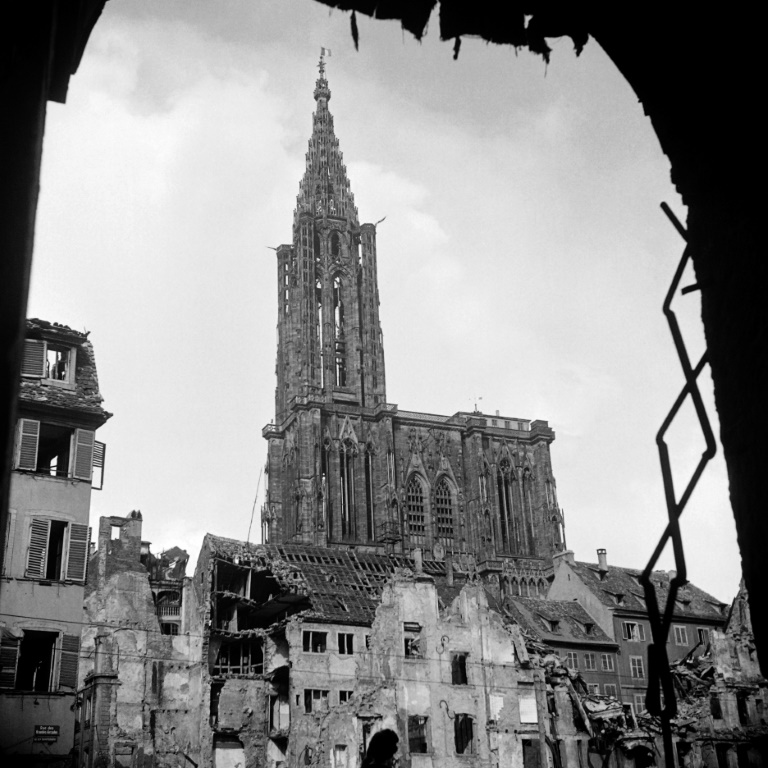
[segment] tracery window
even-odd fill
[[[366,451],[365,458],[365,472],[366,506],[367,538],[370,541],[375,540],[375,500],[374,487],[373,456],[371,451]]]
[[[344,441],[340,448],[339,457],[340,479],[340,496],[339,500],[341,523],[341,533],[343,539],[353,537],[353,527],[355,500],[355,480],[354,473],[356,448],[350,441]]]
[[[407,519],[410,545],[416,547],[423,547],[426,542],[426,520],[423,485],[417,477],[413,476],[409,481],[406,490]]]
[[[454,538],[454,523],[453,500],[450,486],[447,479],[444,477],[439,480],[435,489],[435,501],[437,521],[437,536],[438,540],[447,550],[452,549]]]
[[[333,306],[334,328],[335,350],[335,382],[336,386],[342,387],[346,386],[347,371],[346,364],[346,346],[344,338],[344,306],[342,296],[342,285],[341,280],[337,275],[333,282]]]

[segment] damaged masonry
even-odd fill
[[[92,558],[87,603],[91,627],[83,633],[82,695],[79,733],[93,732],[100,704],[112,714],[89,750],[81,750],[81,765],[156,766],[182,765],[355,768],[374,733],[388,727],[400,735],[400,766],[522,766],[526,768],[581,766],[641,767],[660,763],[660,729],[654,719],[613,697],[591,692],[580,673],[544,639],[543,624],[525,620],[517,598],[500,599],[480,581],[471,563],[425,561],[417,550],[414,559],[296,545],[257,545],[206,535],[194,577],[181,579],[181,635],[164,633],[149,574],[140,562],[141,518],[131,513],[121,549],[104,537]],[[714,632],[711,643],[674,664],[681,709],[675,724],[679,767],[704,765],[713,768],[759,765],[768,729],[762,717],[767,685],[758,674],[750,637],[748,609],[741,594],[725,632]],[[584,623],[590,616],[575,604],[527,600],[527,610],[547,602],[546,620]],[[596,648],[610,648],[610,640],[594,628]],[[126,550],[135,554],[135,567],[127,567]],[[111,693],[108,705],[98,695],[106,689]]]

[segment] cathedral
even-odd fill
[[[294,543],[367,552],[410,555],[418,548],[425,560],[452,561],[518,594],[536,595],[544,588],[540,582],[555,553],[563,549],[563,525],[549,453],[554,434],[546,422],[460,411],[450,416],[404,410],[387,401],[383,334],[380,322],[375,224],[360,223],[329,106],[331,94],[322,58],[314,92],[316,108],[293,220],[292,242],[277,248],[278,304],[275,421],[262,430],[268,442],[268,484],[263,516],[263,543]]]

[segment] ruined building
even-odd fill
[[[359,551],[408,553],[421,548],[426,559],[441,561],[446,553],[475,556],[481,574],[503,584],[521,580],[539,587],[546,566],[562,544],[562,524],[549,453],[554,434],[546,422],[464,411],[448,416],[405,411],[387,401],[383,336],[380,323],[375,224],[360,223],[328,104],[331,95],[321,59],[312,132],[294,214],[292,242],[277,248],[278,295],[276,416],[262,431],[268,442],[268,491],[263,513],[263,540],[276,544],[289,542],[331,547],[353,546]]]
[[[96,550],[89,559],[77,700],[75,710],[74,764],[79,768],[110,765],[119,768],[138,768],[182,765],[189,756],[196,764],[199,758],[199,717],[201,696],[202,626],[188,612],[189,579],[185,577],[185,553],[154,557],[142,537],[142,515],[135,511],[124,517],[101,517]]]
[[[72,746],[84,588],[89,540],[89,514],[92,489],[101,487],[106,446],[95,439],[96,430],[111,416],[102,406],[92,346],[85,333],[42,320],[27,320],[10,498],[0,589],[0,751],[6,764],[36,765],[66,758]]]

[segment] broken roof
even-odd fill
[[[615,642],[599,627],[594,618],[576,601],[560,601],[521,597],[510,597],[503,606],[511,616],[538,639],[556,644],[589,643],[616,646]]]
[[[215,556],[243,565],[270,570],[282,589],[306,597],[306,616],[317,620],[338,623],[370,625],[373,621],[384,584],[399,569],[414,569],[414,560],[400,554],[386,555],[300,544],[273,544],[259,545],[207,534],[204,543]],[[445,576],[444,563],[424,560],[424,572],[432,576]]]
[[[628,611],[647,613],[643,588],[639,581],[642,571],[610,565],[606,571],[601,571],[597,564],[576,561],[568,564],[581,577],[583,582],[602,603],[610,607]],[[722,622],[727,606],[709,594],[689,583],[678,591],[674,613],[677,618],[687,617]],[[663,609],[669,592],[670,574],[663,571],[654,571],[651,580],[656,589],[659,606]]]
[[[74,387],[51,386],[45,379],[22,377],[19,394],[21,407],[35,410],[39,408],[74,409],[89,416],[97,424],[102,424],[113,415],[102,407],[103,398],[100,393],[93,349],[86,333],[73,330],[67,326],[38,319],[28,319],[26,323],[26,338],[32,339],[58,342],[76,349],[76,366]]]

